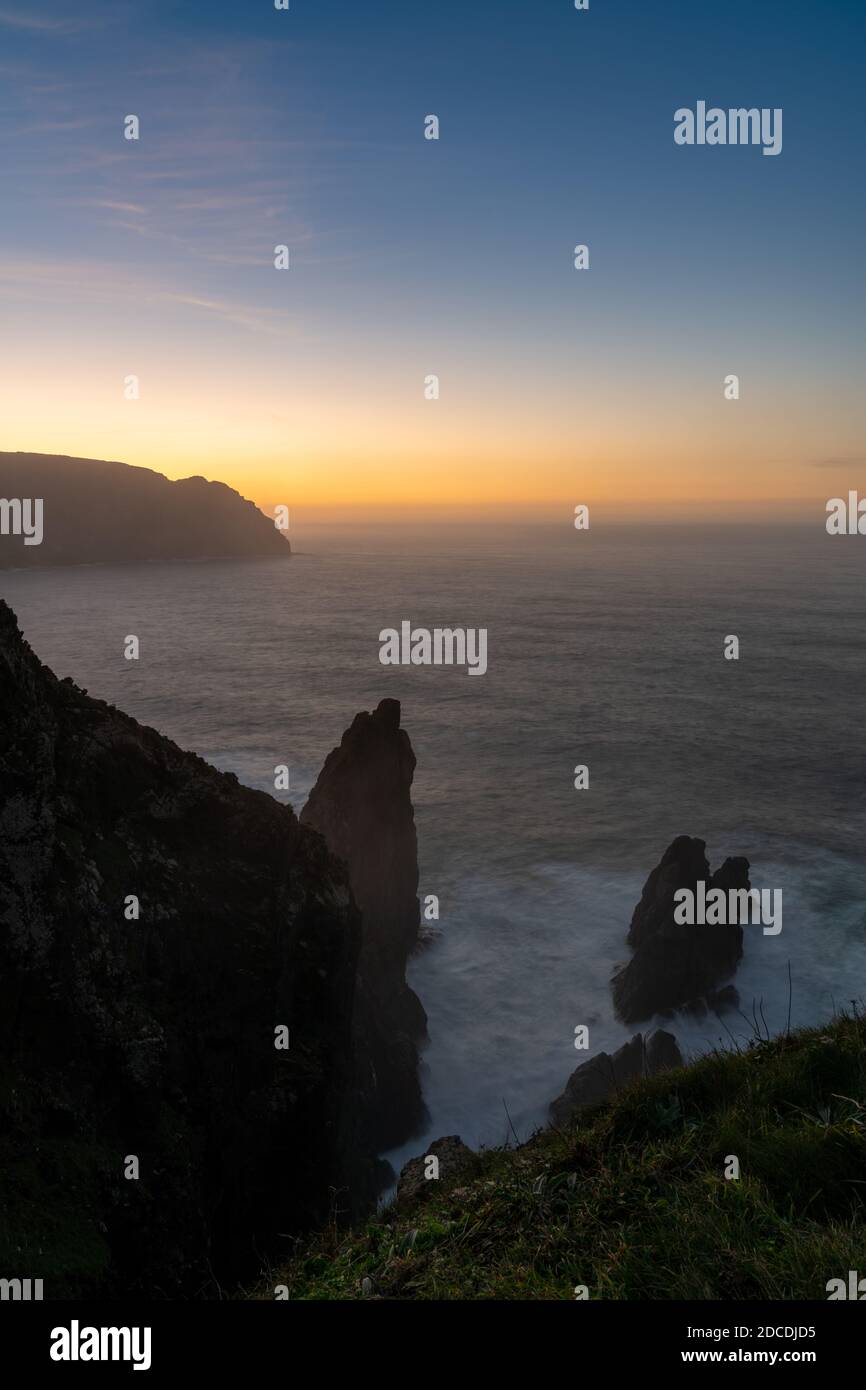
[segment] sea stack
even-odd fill
[[[636,950],[630,962],[614,975],[612,985],[616,1014],[628,1024],[649,1018],[654,1014],[712,1001],[717,988],[733,974],[742,954],[743,930],[739,924],[691,925],[676,922],[674,894],[681,889],[695,890],[700,881],[709,889],[749,889],[748,860],[741,857],[727,858],[715,875],[711,875],[704,840],[681,835],[673,841],[649,877],[634,913],[626,941]]]
[[[301,824],[319,830],[331,852],[347,865],[352,892],[362,917],[362,939],[354,1017],[355,1050],[361,1064],[358,1084],[365,1141],[383,1150],[400,1144],[420,1128],[425,1115],[418,1076],[418,1042],[426,1035],[426,1016],[418,998],[406,983],[406,963],[418,942],[420,921],[417,843],[411,792],[416,760],[408,735],[400,726],[401,706],[395,699],[383,699],[373,713],[358,714],[336,748],[329,755],[301,815]]]

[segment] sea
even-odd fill
[[[675,835],[704,838],[712,869],[730,854],[749,858],[753,886],[783,890],[783,929],[775,936],[749,925],[736,982],[741,1007],[726,1014],[647,1020],[673,1030],[686,1056],[829,1019],[866,996],[866,736],[866,540],[826,535],[821,517],[813,527],[731,525],[596,527],[482,524],[294,526],[291,560],[4,571],[0,587],[37,654],[53,669],[243,780],[301,808],[323,762],[356,712],[396,696],[418,760],[414,786],[422,900],[435,894],[440,908],[408,970],[430,1020],[422,1068],[428,1127],[390,1158],[396,1166],[440,1135],[458,1134],[472,1147],[522,1141],[547,1121],[547,1107],[580,1062],[621,1045],[635,1032],[614,1018],[608,980],[628,954],[625,935],[644,882]],[[379,632],[408,620],[416,627],[486,628],[489,669],[479,677],[462,668],[383,666]],[[275,766],[290,767],[289,792],[273,793]],[[124,659],[125,637],[140,639],[140,660]],[[575,1051],[575,1028],[589,1027],[589,1051]],[[575,789],[575,767],[588,767],[589,787]],[[739,640],[739,659],[725,659],[732,635]]]

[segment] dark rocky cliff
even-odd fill
[[[408,736],[400,727],[400,704],[385,698],[373,713],[358,714],[337,748],[330,753],[299,819],[322,833],[330,850],[347,865],[353,894],[363,917],[354,1030],[362,1146],[383,1150],[403,1142],[420,1127],[425,1114],[418,1077],[418,1042],[426,1034],[426,1014],[405,978],[407,958],[418,942],[419,922],[417,841],[410,793],[416,762]]]
[[[290,809],[238,782],[43,667],[21,636],[10,608],[0,602],[0,1269],[5,1277],[44,1277],[46,1298],[79,1293],[142,1291],[151,1295],[211,1293],[274,1250],[276,1235],[303,1229],[327,1216],[334,1187],[368,1190],[375,1155],[365,1145],[353,1092],[360,1064],[351,1027],[362,926],[344,867]],[[377,862],[375,815],[387,823],[395,768],[387,766],[370,821],[366,849],[383,874],[393,867],[394,836]],[[376,930],[366,941],[365,993],[376,995],[375,963],[388,957]],[[404,733],[398,739],[404,773],[415,763]],[[375,890],[375,873],[357,881],[365,905]],[[275,1028],[289,1027],[289,1050],[275,1048]],[[140,898],[140,920],[124,914],[130,894]],[[140,1161],[139,1179],[124,1176],[131,1154]],[[401,781],[399,820],[404,820],[408,783]],[[395,995],[394,966],[384,995]],[[364,778],[375,779],[365,754]]]
[[[105,563],[121,564],[151,561],[289,557],[290,547],[284,536],[256,506],[227,485],[198,476],[174,481],[152,470],[118,462],[49,455],[0,452],[0,499],[43,499],[43,540],[39,545],[25,545],[21,535],[0,535],[0,568]]]

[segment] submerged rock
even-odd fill
[[[628,1024],[717,995],[718,987],[733,973],[742,954],[743,930],[738,924],[690,925],[676,922],[674,895],[680,888],[695,891],[698,883],[725,890],[749,888],[749,862],[744,858],[730,858],[711,876],[703,840],[682,836],[674,840],[650,875],[634,913],[627,939],[636,951],[630,962],[614,975],[612,985],[616,1013]]]
[[[639,1033],[614,1053],[601,1052],[577,1068],[570,1077],[562,1094],[551,1103],[550,1109],[553,1122],[560,1125],[566,1123],[581,1109],[605,1103],[618,1091],[640,1078],[684,1065],[684,1061],[674,1035],[663,1030],[658,1030],[645,1037]]]

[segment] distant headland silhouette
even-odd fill
[[[290,547],[284,535],[255,505],[226,484],[196,476],[174,481],[153,470],[117,462],[48,454],[0,452],[0,568],[184,560],[274,558],[290,556]]]

